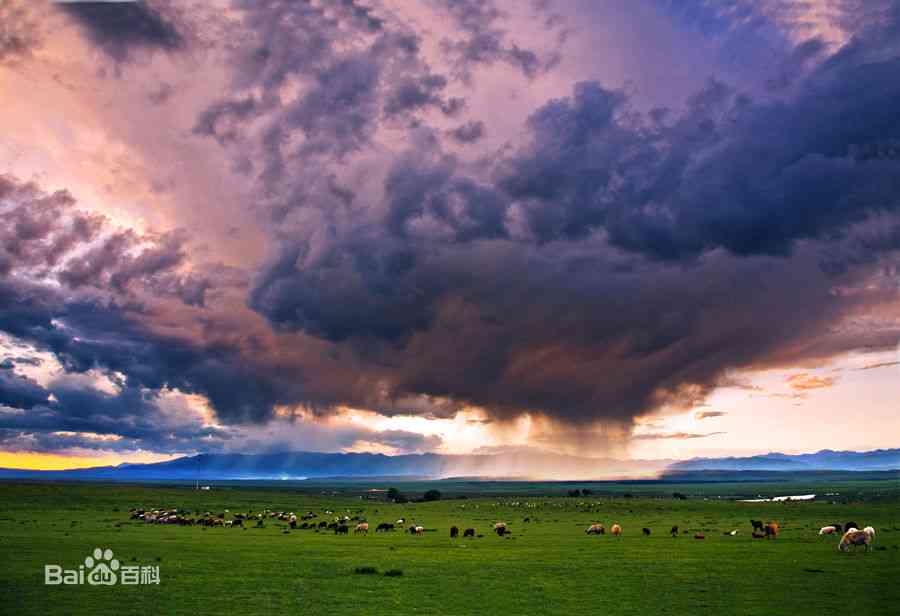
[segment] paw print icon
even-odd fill
[[[120,564],[118,560],[114,558],[112,550],[108,548],[104,550],[100,548],[95,548],[92,555],[85,558],[84,565],[89,571],[86,577],[89,585],[115,585],[117,581],[117,572],[120,568]]]

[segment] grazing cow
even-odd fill
[[[859,529],[860,525],[855,522],[851,521],[846,523],[843,527],[844,532],[846,532],[852,529]]]
[[[875,534],[875,530],[874,528],[870,526],[866,526],[863,530],[863,532],[865,532],[869,534],[874,538]]]
[[[384,532],[393,531],[395,528],[394,524],[384,522],[378,525],[375,532]]]
[[[751,519],[750,521],[752,526],[752,528],[755,532],[757,530],[762,531],[764,530],[764,526],[763,522],[759,520],[755,520]]]
[[[766,538],[776,539],[780,528],[777,522],[772,521],[765,524],[764,530]]]
[[[334,533],[337,534],[349,534],[349,526],[345,524],[340,524],[342,525],[335,525]]]
[[[354,530],[354,534],[364,533],[367,534],[369,529],[369,525],[366,521],[361,523],[357,524]]]
[[[291,529],[296,529],[297,525],[297,516],[293,514],[292,513],[289,519],[289,525]]]
[[[320,529],[324,529],[329,527],[329,523],[328,522],[323,520],[319,522],[318,527]]]
[[[752,538],[755,539],[762,539],[766,537],[765,533],[760,531],[754,530],[752,533]]]
[[[610,531],[612,535],[617,537],[621,535],[622,533],[622,528],[618,523],[614,523],[611,527]]]
[[[644,535],[645,536],[650,536],[651,534],[651,530],[648,528],[644,527],[643,529],[642,527],[642,532]]]
[[[670,534],[673,538],[677,537],[679,533],[679,529],[677,525],[674,525],[670,530]]]
[[[845,552],[849,550],[851,546],[855,546],[864,545],[867,552],[868,551],[874,538],[874,533],[852,529],[846,532],[845,532],[838,546],[839,550]]]
[[[705,535],[702,533],[695,533],[693,537],[694,539],[701,540],[705,539]]]
[[[731,536],[735,536],[738,534],[738,530],[735,529],[724,533],[724,535]]]
[[[834,526],[826,526],[821,528],[818,534],[821,536],[822,535],[828,535],[836,533],[839,530]]]
[[[405,522],[405,518],[399,518],[395,523],[397,526],[402,527],[404,526]]]
[[[469,528],[464,531],[463,536],[464,538],[469,537],[473,537],[474,539],[475,533],[475,529],[471,528]]]
[[[424,532],[424,527],[420,526],[414,526],[413,525],[412,530],[415,535],[422,535]]]
[[[494,525],[494,531],[497,535],[502,537],[506,534],[510,533],[506,523],[504,522],[499,522]]]
[[[457,538],[459,533],[459,531],[458,527],[454,526],[453,525],[450,529],[450,537],[453,538]]]
[[[596,534],[601,535],[605,534],[605,528],[602,524],[594,523],[589,526],[585,531],[586,534]]]

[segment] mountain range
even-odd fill
[[[406,478],[486,477],[561,479],[657,478],[696,472],[721,471],[879,471],[900,469],[900,449],[880,449],[866,452],[824,450],[814,453],[792,455],[776,453],[747,457],[697,458],[686,460],[623,460],[579,457],[523,450],[484,454],[450,455],[428,453],[390,456],[370,453],[340,453],[288,452],[261,454],[200,454],[157,463],[133,464],[55,471],[8,469],[0,468],[0,479],[53,479],[135,481],[158,480],[218,480],[241,479],[270,480],[286,479],[391,477]]]

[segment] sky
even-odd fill
[[[300,451],[564,454],[598,458],[659,459],[900,446],[900,4],[894,0],[608,0],[477,0],[259,0],[96,2],[0,1],[0,467],[56,468],[164,460],[195,453]]]

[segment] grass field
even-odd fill
[[[18,483],[0,484],[0,613],[5,614],[437,614],[819,614],[897,614],[900,603],[900,481],[877,481],[820,485],[695,485],[691,486],[600,484],[590,497],[537,496],[564,492],[570,485],[534,484],[496,488],[503,495],[479,496],[476,483],[437,484],[446,497],[438,502],[397,504],[361,499],[367,484],[361,482],[336,488],[223,485],[206,492],[180,486]],[[401,533],[337,536],[330,532],[287,531],[286,523],[268,520],[264,528],[211,528],[152,525],[129,520],[128,508],[178,507],[199,511],[313,510],[326,520],[325,510],[366,517],[373,524],[405,517],[430,530],[420,537]],[[159,586],[44,586],[44,564],[76,569],[96,547],[111,548],[122,563],[160,566]],[[838,553],[836,538],[816,536],[821,525],[852,520],[878,529],[872,552]],[[726,496],[759,493],[798,494],[814,486],[813,492],[839,491],[841,495],[811,502],[739,503]],[[751,540],[749,519],[778,520],[783,530],[777,541]],[[585,536],[584,529],[593,521],[624,526],[623,537]],[[450,540],[449,526],[475,527],[483,538]],[[499,538],[489,531],[495,521],[503,520],[512,528],[512,538]],[[690,532],[673,540],[667,530],[675,524]],[[406,493],[435,484],[396,485]],[[671,498],[675,489],[688,493],[688,501]],[[693,540],[693,532],[704,532],[706,540]],[[735,527],[741,532],[735,537],[722,535]],[[652,536],[642,536],[641,527],[650,527]],[[393,568],[403,575],[385,576]],[[354,572],[369,567],[377,573]]]

